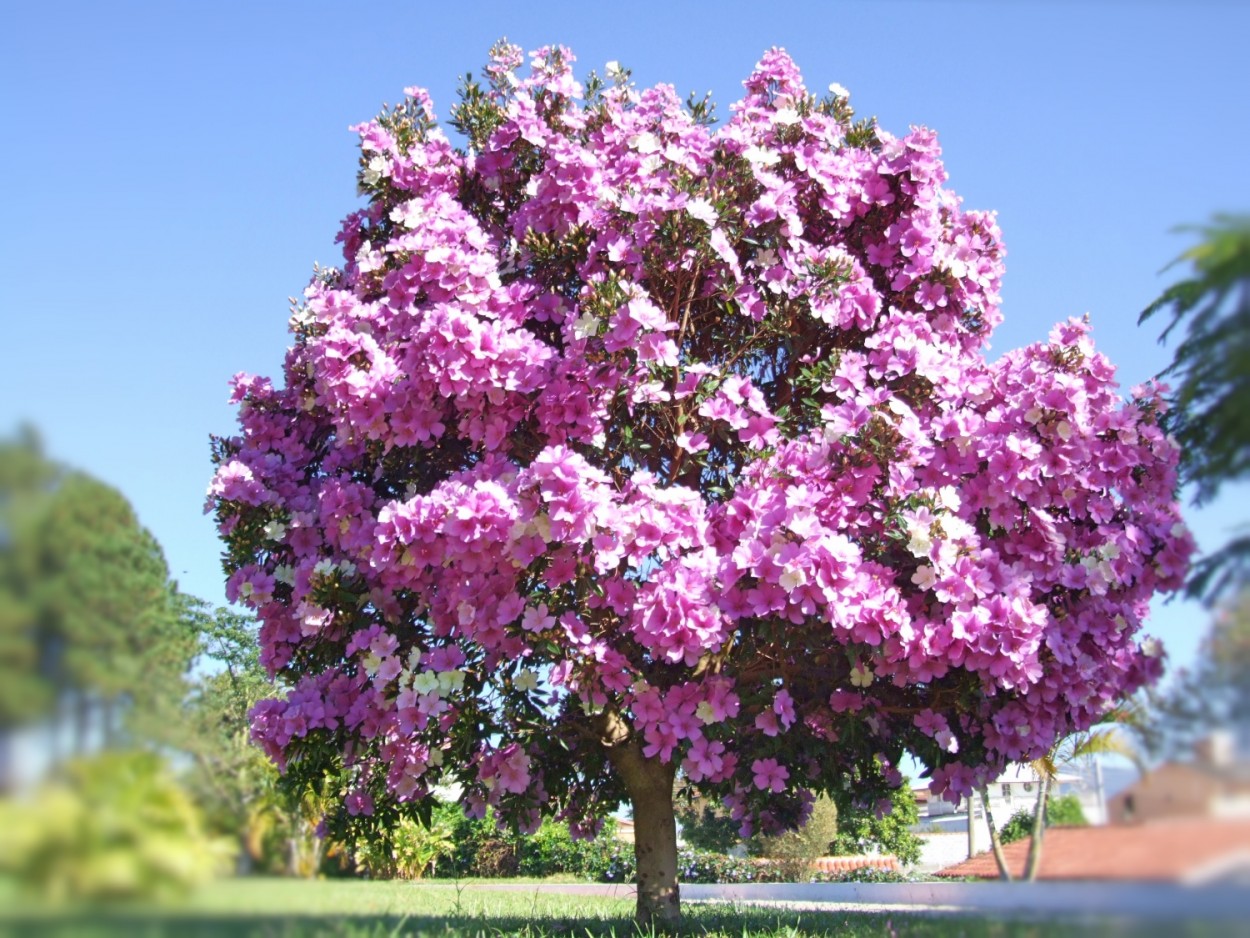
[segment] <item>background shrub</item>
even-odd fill
[[[858,855],[876,852],[894,855],[903,867],[919,862],[923,843],[909,828],[918,823],[919,814],[914,795],[909,787],[905,784],[890,795],[891,812],[877,816],[876,805],[858,805],[848,792],[837,798],[838,810],[838,831],[832,847],[834,855]]]
[[[732,819],[722,805],[695,794],[689,790],[679,792],[675,807],[677,819],[681,826],[682,837],[688,845],[696,849],[727,854],[742,841],[739,832],[740,823]]]
[[[229,841],[206,834],[202,814],[159,757],[149,752],[111,752],[67,763],[59,780],[42,788],[32,800],[0,804],[0,871],[53,900],[164,898],[184,893],[194,886],[229,868],[234,857],[234,846]]]
[[[815,800],[810,818],[800,829],[773,836],[757,836],[751,839],[748,849],[753,856],[786,861],[799,861],[798,865],[791,863],[797,874],[806,869],[806,861],[829,855],[838,833],[838,807],[832,799],[822,795]]]
[[[1046,820],[1047,826],[1087,826],[1088,822],[1078,797],[1072,793],[1050,799],[1046,811]]]
[[[1046,826],[1062,825],[1067,826],[1084,826],[1088,824],[1078,797],[1072,794],[1050,798],[1046,808]],[[1021,809],[1012,815],[999,832],[1001,842],[1005,844],[1030,837],[1033,828],[1035,812],[1029,809]]]
[[[866,883],[908,883],[925,881],[925,877],[896,870],[881,869],[876,867],[865,866],[850,870],[827,874],[818,874],[812,877],[812,881],[825,882]]]
[[[616,821],[608,819],[599,835],[593,840],[573,840],[567,824],[546,818],[536,833],[518,839],[518,871],[520,875],[540,877],[562,874],[568,874],[594,879],[608,865],[610,853],[615,842]]]
[[[1020,809],[1014,813],[1002,827],[999,832],[1000,841],[1005,844],[1029,837],[1033,826],[1034,812],[1028,809]]]

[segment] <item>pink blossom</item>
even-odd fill
[[[901,780],[878,754],[906,747],[930,763],[935,792],[966,795],[1007,761],[1033,758],[1160,674],[1159,648],[1143,638],[1153,597],[1181,586],[1194,545],[1175,502],[1179,453],[1161,425],[1157,387],[1124,399],[1086,321],[1060,322],[1046,341],[986,359],[985,347],[998,323],[1005,250],[994,214],[966,208],[948,187],[936,134],[922,127],[857,146],[843,106],[810,97],[790,57],[770,49],[746,79],[744,96],[715,128],[696,123],[672,88],[610,83],[589,102],[562,47],[524,51],[503,42],[490,53],[471,141],[458,148],[436,124],[430,95],[413,87],[402,108],[360,125],[359,205],[342,222],[340,268],[318,270],[290,318],[292,332],[280,379],[236,375],[237,434],[218,441],[207,503],[226,542],[227,596],[256,610],[263,663],[287,690],[253,710],[255,738],[278,764],[296,756],[320,772],[352,767],[342,809],[363,812],[367,796],[410,803],[451,778],[465,783],[467,809],[528,830],[553,803],[584,831],[615,807],[604,733],[656,763],[675,764],[750,831],[804,816],[812,791],[834,791],[851,772],[867,805]]]
[[[756,760],[752,764],[753,781],[756,787],[761,790],[770,790],[775,793],[781,793],[785,788],[785,782],[790,776],[789,771],[778,763],[776,759],[769,758]]]
[[[517,793],[523,793],[530,783],[530,761],[528,755],[521,750],[516,748],[505,750],[506,755],[499,763],[496,777],[501,788],[506,791]]]
[[[529,632],[540,632],[553,627],[555,623],[555,618],[549,614],[546,604],[540,604],[539,606],[527,608],[522,618],[522,628]]]
[[[354,816],[361,815],[371,815],[374,810],[373,799],[367,791],[357,789],[347,795],[344,802],[348,813]]]
[[[718,741],[710,741],[700,736],[693,743],[682,766],[684,772],[691,781],[698,782],[717,775],[723,769],[725,748],[724,744]]]

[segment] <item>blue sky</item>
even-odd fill
[[[990,355],[1045,337],[1052,322],[1090,312],[1098,344],[1120,367],[1125,389],[1166,367],[1171,351],[1156,344],[1157,326],[1137,327],[1137,314],[1175,275],[1159,271],[1193,240],[1173,228],[1250,207],[1250,125],[1245,104],[1250,6],[1235,3],[1023,2],[665,3],[58,3],[7,5],[0,43],[0,214],[0,310],[6,354],[0,374],[0,434],[27,419],[41,429],[50,454],[120,487],[161,542],[182,588],[215,602],[224,600],[215,532],[201,510],[210,468],[207,436],[233,430],[225,382],[236,370],[276,375],[286,346],[287,297],[302,290],[314,262],[337,263],[332,241],[340,218],[355,207],[355,138],[347,129],[414,84],[427,86],[445,117],[459,76],[482,67],[489,45],[503,35],[527,48],[559,42],[577,53],[579,74],[618,59],[641,85],[670,82],[681,92],[712,90],[724,115],[760,54],[774,44],[789,49],[813,89],[844,84],[856,109],[896,133],[920,123],[938,130],[951,183],[969,207],[997,210],[1008,250],[1004,315]],[[1194,604],[1170,603],[1154,625],[1179,663],[1191,660],[1208,616]],[[1203,544],[1212,549],[1250,515],[1244,488],[1190,519]]]

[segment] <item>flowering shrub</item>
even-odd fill
[[[741,883],[774,881],[769,878],[771,864],[709,852],[681,848],[678,853],[678,878],[681,883]]]
[[[819,881],[822,874],[811,872],[806,861],[781,861],[745,858],[691,848],[680,848],[677,852],[677,877],[680,882],[700,884],[726,884]],[[622,844],[613,851],[609,861],[595,878],[602,882],[630,883],[635,881],[636,866],[632,850]]]
[[[870,866],[862,866],[853,869],[836,873],[824,874],[816,874],[810,881],[815,882],[846,883],[912,883],[930,881],[924,874],[903,872],[896,870],[886,869]]]
[[[634,883],[636,879],[636,865],[634,851],[624,844],[617,844],[611,849],[604,864],[595,877],[598,881],[608,883]]]
[[[854,118],[844,89],[813,96],[784,51],[766,53],[726,122],[714,129],[707,102],[682,103],[667,85],[638,91],[622,68],[579,83],[568,49],[522,50],[496,46],[481,84],[468,79],[450,120],[464,146],[446,137],[422,89],[360,127],[359,189],[369,202],[343,222],[341,268],[318,269],[293,312],[283,383],[241,374],[233,382],[241,432],[217,442],[209,502],[225,542],[228,596],[258,611],[265,666],[293,685],[285,699],[263,702],[253,713],[254,736],[290,775],[347,779],[331,828],[366,827],[456,781],[470,811],[533,831],[547,810],[588,836],[621,800],[632,800],[648,859],[638,902],[675,902],[671,790],[675,771],[729,805],[744,835],[800,823],[818,792],[846,786],[883,810],[905,750],[929,764],[936,793],[963,796],[1010,762],[1032,759],[1161,672],[1159,645],[1139,634],[1152,595],[1180,586],[1192,546],[1173,498],[1177,448],[1158,426],[1159,390],[1138,387],[1125,402],[1084,321],[1058,324],[1048,341],[987,361],[982,352],[996,323],[1004,253],[993,214],[965,209],[948,188],[935,133],[919,127],[900,137]]]

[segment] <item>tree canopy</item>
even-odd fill
[[[1011,761],[1034,758],[1160,672],[1159,646],[1140,634],[1151,596],[1182,584],[1192,543],[1175,504],[1177,445],[1160,429],[1158,391],[1141,387],[1125,402],[1084,321],[1058,324],[1049,340],[987,362],[982,352],[999,316],[1003,250],[993,214],[965,209],[946,183],[936,134],[920,127],[901,137],[854,117],[844,88],[813,95],[784,51],[766,53],[720,127],[707,100],[681,101],[667,85],[639,91],[618,64],[579,83],[570,51],[550,46],[531,54],[500,43],[479,81],[467,78],[451,121],[464,146],[447,138],[421,88],[360,127],[359,188],[369,203],[343,222],[343,267],[318,270],[293,311],[283,382],[238,375],[239,434],[217,440],[209,498],[226,546],[227,595],[258,610],[264,664],[292,689],[253,711],[256,736],[293,779],[345,772],[335,827],[368,827],[401,810],[428,811],[434,785],[455,780],[469,809],[532,830],[549,811],[588,834],[623,799],[634,805],[640,920],[678,916],[673,790],[676,773],[728,804],[744,833],[792,828],[808,815],[816,793],[852,788],[864,802],[887,804],[905,750],[926,762],[936,793],[965,796]]]
[[[6,678],[0,684],[0,726],[11,727],[50,715],[58,704],[72,703],[79,721],[88,719],[87,710],[103,707],[101,732],[113,730],[119,704],[142,704],[177,690],[195,649],[195,636],[182,617],[182,604],[158,543],[139,523],[129,502],[113,487],[47,459],[36,434],[29,432],[0,445],[0,528],[5,539],[0,559],[0,649]]]
[[[1244,586],[1216,604],[1209,630],[1199,648],[1196,660],[1191,667],[1181,670],[1163,691],[1151,691],[1149,697],[1150,721],[1139,730],[1144,743],[1155,757],[1192,758],[1195,745],[1216,732],[1230,732],[1240,758],[1250,757],[1250,586]]]
[[[1182,334],[1171,365],[1162,375],[1174,381],[1172,427],[1183,448],[1183,479],[1192,485],[1195,502],[1208,503],[1228,484],[1250,479],[1250,216],[1219,216],[1208,225],[1196,228],[1201,240],[1173,263],[1189,262],[1191,275],[1171,286],[1141,314],[1142,322],[1161,312],[1171,317],[1159,340],[1166,341],[1178,328]],[[1213,602],[1245,581],[1250,571],[1250,535],[1241,531],[1219,550],[1197,561],[1189,585],[1189,594]]]

